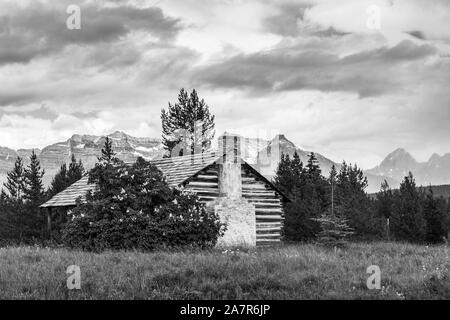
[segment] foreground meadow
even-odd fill
[[[151,253],[129,252],[108,252],[97,254],[71,250],[31,247],[9,247],[0,249],[0,299],[7,299],[450,299],[450,246],[431,247],[391,243],[372,243],[368,244],[352,244],[345,250],[329,250],[313,245],[291,245],[247,251],[239,250],[217,250],[197,252],[157,252]],[[378,265],[381,270],[381,290],[369,290],[365,284],[369,275],[365,272],[369,265]],[[79,265],[81,272],[81,290],[68,290],[66,268],[71,265]]]

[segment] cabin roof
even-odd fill
[[[160,159],[149,161],[161,170],[165,176],[168,184],[172,187],[178,186],[197,173],[206,167],[214,163],[219,159],[219,155],[215,151],[211,152],[207,152],[200,154],[189,155],[176,157]]]
[[[94,188],[96,186],[93,184],[89,184],[88,181],[89,176],[86,172],[81,179],[75,182],[67,188],[54,196],[49,200],[39,207],[57,207],[72,206],[76,205],[76,199],[80,197],[80,201],[84,201],[86,197],[86,193]]]
[[[216,151],[204,152],[206,153],[198,154],[152,160],[150,162],[163,172],[169,186],[174,187],[180,186],[205,168],[217,162],[221,157]],[[82,201],[85,200],[87,192],[95,188],[95,184],[88,184],[89,175],[86,173],[82,178],[74,183],[64,190],[54,196],[49,200],[40,206],[41,208],[75,206],[78,198]],[[242,163],[247,165],[257,176],[263,180],[281,195],[284,199],[289,200],[284,194],[273,185],[274,184],[261,174],[249,164],[241,159]]]

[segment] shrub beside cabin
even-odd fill
[[[241,136],[225,134],[219,137],[218,146],[218,151],[210,151],[198,154],[154,160],[150,162],[163,172],[169,185],[195,192],[208,210],[214,210],[227,225],[227,230],[218,242],[218,246],[256,246],[254,245],[276,243],[281,241],[281,230],[283,219],[283,202],[290,201],[269,180],[241,158]],[[81,179],[53,197],[40,207],[47,212],[47,226],[49,233],[51,229],[51,222],[62,211],[66,212],[75,206],[78,197],[84,202],[87,191],[95,189],[95,185],[88,183],[88,174],[85,174]]]

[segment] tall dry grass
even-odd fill
[[[9,247],[0,249],[0,298],[5,299],[236,299],[450,299],[450,246],[438,246],[430,247],[405,244],[381,243],[353,244],[345,250],[329,250],[310,244],[285,246],[246,251],[240,250],[189,252],[156,252],[152,253],[130,252],[107,252],[99,254],[59,249],[28,247]],[[67,277],[66,270],[69,265],[78,265],[81,269],[81,290],[68,290],[66,284]],[[378,265],[381,270],[381,290],[367,290],[366,282],[369,275],[365,271],[369,265]]]

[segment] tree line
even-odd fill
[[[59,192],[63,190],[73,183],[81,178],[84,173],[84,168],[81,160],[78,162],[73,154],[69,164],[62,164],[59,170],[53,179],[49,187],[45,189],[42,179],[45,173],[35,152],[32,151],[29,164],[25,168],[22,157],[17,157],[12,170],[7,173],[7,179],[3,186],[0,195],[0,242],[7,243],[34,243],[44,238],[45,224],[44,217],[40,211],[39,206]]]
[[[283,154],[279,163],[274,181],[278,188],[286,194],[292,201],[284,205],[285,216],[284,229],[284,235],[287,241],[308,241],[315,240],[336,245],[344,243],[346,239],[361,240],[377,240],[382,239],[424,243],[438,243],[446,240],[450,231],[450,200],[442,197],[435,197],[431,188],[421,188],[417,187],[412,173],[405,177],[398,190],[392,190],[385,180],[375,198],[369,196],[365,190],[368,185],[367,179],[360,168],[356,165],[347,164],[343,161],[338,172],[334,165],[327,177],[323,176],[315,154],[311,153],[306,164],[302,163],[296,152],[292,158]]]

